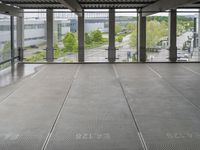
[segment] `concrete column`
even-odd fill
[[[14,56],[15,57],[14,41],[14,16],[11,16],[10,19],[10,31],[11,37],[10,35],[11,39],[11,66],[14,67],[15,60]]]
[[[84,63],[84,11],[83,9],[82,14],[81,16],[78,16],[78,61],[82,63],[83,61]]]
[[[47,9],[47,15],[46,13],[47,17],[46,16],[47,20],[47,34],[46,32],[47,36],[47,49],[46,54],[47,62],[53,62],[54,58],[54,54],[53,41],[53,9]]]
[[[23,52],[24,42],[24,18],[23,16],[21,17],[17,17],[17,24],[16,28],[17,32],[16,31],[17,37],[17,47],[18,51],[19,61],[23,61],[24,56]]]
[[[116,56],[115,40],[115,9],[109,9],[109,41],[108,54],[108,58],[109,62],[115,62]]]
[[[194,38],[193,43],[193,48],[196,48],[197,46],[196,42],[197,38],[196,40],[197,32],[197,18],[194,18],[194,30],[193,34]]]
[[[200,50],[200,10],[199,8],[198,18],[198,22],[197,20],[198,24],[197,26],[199,27],[197,27],[198,29],[197,33],[198,31],[198,40],[197,47],[198,45],[198,50]]]
[[[169,16],[169,58],[171,62],[176,62],[177,58],[177,53],[176,38],[177,20],[176,21],[177,17],[177,14],[175,9],[174,9],[170,11]]]
[[[143,17],[141,12],[140,11],[138,18],[139,16],[138,21],[138,56],[139,62],[145,62],[146,60],[146,17]]]

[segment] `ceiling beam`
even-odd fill
[[[5,2],[7,1],[2,1],[2,3],[6,4],[10,4],[14,5],[19,4],[26,4],[24,5],[28,4],[26,5],[31,4],[29,5],[34,4],[61,4],[58,2],[40,2],[34,1],[36,2],[32,1],[25,1],[27,2],[21,1],[11,1]]]
[[[9,15],[13,16],[22,17],[22,9],[11,6],[1,3],[0,4],[0,13]]]
[[[83,4],[95,4],[93,5],[98,4],[120,4],[118,5],[123,4],[151,4],[154,2],[134,2],[128,1],[130,2],[122,1],[119,2],[113,1],[114,2],[110,1],[104,1],[106,2],[98,1],[94,1],[96,2],[91,1],[89,2],[81,1],[78,3],[82,5]]]
[[[74,12],[79,16],[83,15],[82,14],[81,11],[82,13],[82,9],[78,2],[75,0],[58,0],[58,1],[73,12]]]
[[[194,4],[190,4],[181,6],[178,8],[184,8],[182,9],[187,8],[192,8],[196,9],[194,8],[199,9],[200,8],[200,4],[198,3]]]
[[[165,11],[171,9],[176,9],[176,8],[186,4],[189,4],[194,3],[200,1],[198,0],[160,0],[156,2],[143,8],[142,11],[142,16],[146,16],[154,14],[157,12],[160,12]]]

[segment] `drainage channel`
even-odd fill
[[[138,124],[138,122],[133,111],[132,110],[130,105],[128,101],[128,97],[127,96],[124,88],[119,77],[119,75],[116,68],[114,64],[112,65],[114,72],[114,73],[118,81],[121,88],[127,104],[129,110],[131,114],[132,118],[134,122],[134,124],[137,130],[140,141],[144,150],[148,150],[147,146],[142,134]]]
[[[79,65],[76,69],[76,70],[73,77],[71,81],[68,90],[67,88],[67,93],[61,106],[57,114],[56,119],[55,119],[51,128],[45,140],[41,149],[42,150],[46,150],[48,144],[53,132],[55,129],[57,123],[59,119],[64,106],[66,103],[70,92],[73,84],[78,75],[81,65]]]

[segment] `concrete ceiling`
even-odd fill
[[[173,8],[181,7],[182,8],[200,8],[200,0],[0,0],[0,2],[7,5],[7,4],[18,7],[22,9],[69,9],[76,12],[80,11],[84,9],[107,9],[111,8],[120,9],[129,9],[138,8],[143,10],[152,11],[163,11],[169,9],[167,6],[166,9],[164,5],[173,4]],[[171,5],[168,6],[171,7]]]

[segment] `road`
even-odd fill
[[[131,35],[130,34],[124,37],[122,42],[116,42],[116,46],[118,49],[116,52],[116,62],[131,62],[133,61],[132,58],[127,58],[127,56],[128,50],[131,54],[131,56],[136,53],[136,49],[131,48],[129,45],[129,40]],[[108,51],[105,49],[108,49],[108,45],[104,45],[99,47],[91,49],[86,49],[85,52],[85,62],[108,62]],[[154,61],[156,62],[169,61],[169,50],[165,49],[162,49],[158,52],[160,53],[148,53],[147,56],[147,61]],[[59,58],[54,61],[58,62],[77,62],[78,60],[78,53],[68,53],[66,56],[62,57]],[[184,42],[188,40],[188,37],[191,37],[193,33],[191,32],[187,32],[181,35],[182,36],[177,37],[177,48],[181,50],[184,43]],[[190,59],[195,61],[199,60],[199,52],[197,48],[195,50],[194,48],[193,57]],[[31,53],[30,49],[25,51],[25,56],[30,55]],[[184,53],[186,53],[187,52],[180,50]],[[37,51],[35,48],[34,52]]]

